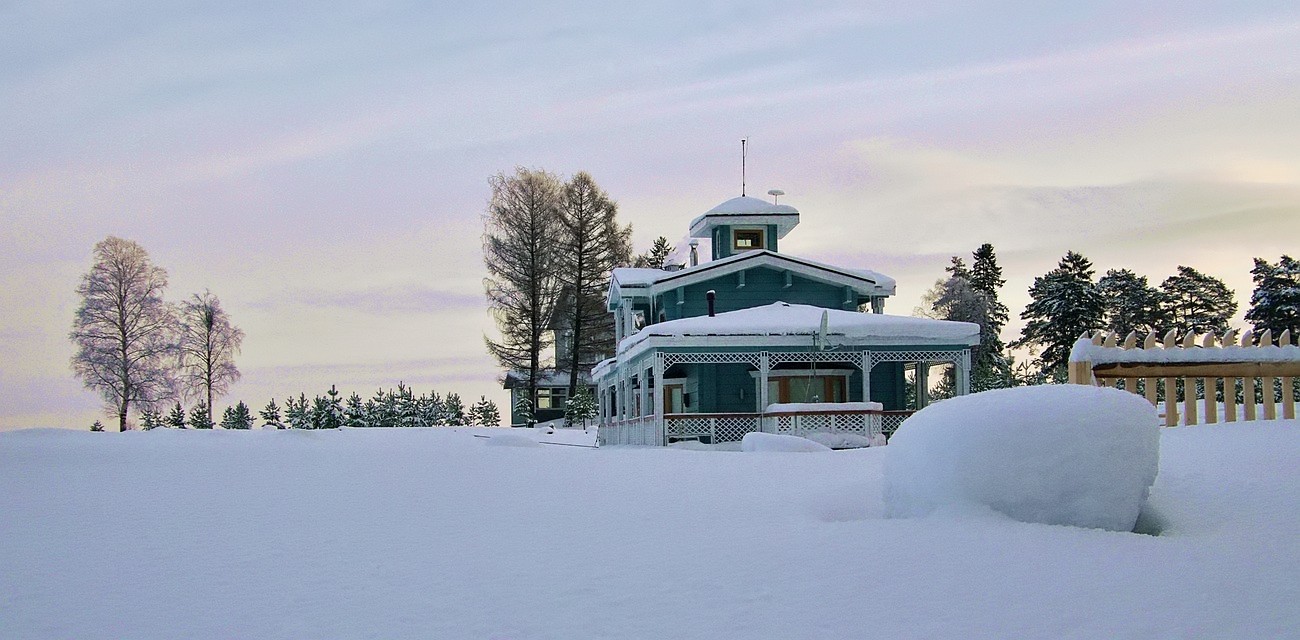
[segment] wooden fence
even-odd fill
[[[1152,332],[1138,349],[1136,334],[1131,333],[1121,341],[1117,334],[1100,332],[1082,335],[1072,351],[1069,366],[1070,383],[1120,387],[1141,395],[1158,407],[1159,386],[1163,386],[1165,402],[1164,424],[1168,426],[1180,425],[1178,383],[1182,380],[1181,423],[1189,425],[1199,423],[1202,410],[1205,423],[1218,421],[1218,398],[1221,390],[1225,422],[1238,420],[1237,389],[1242,391],[1242,416],[1245,420],[1278,419],[1278,404],[1282,407],[1281,418],[1295,418],[1294,378],[1300,377],[1300,346],[1292,346],[1290,331],[1284,331],[1275,345],[1270,331],[1263,332],[1256,341],[1250,330],[1239,336],[1234,328],[1221,336],[1188,334],[1179,342],[1174,331],[1169,331],[1161,341]],[[1255,403],[1257,387],[1262,393],[1262,413]],[[1279,377],[1281,394],[1274,392]]]

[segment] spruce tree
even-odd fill
[[[523,424],[530,427],[534,425],[536,421],[534,406],[531,400],[527,397],[521,394],[514,404],[514,411]]]
[[[286,400],[285,409],[285,418],[290,428],[299,429],[306,429],[311,428],[310,413],[310,408],[304,393],[300,393],[300,396],[296,399],[291,396]]]
[[[332,384],[326,395],[326,400],[328,404],[327,414],[324,420],[325,428],[340,428],[343,424],[344,413],[341,396],[335,385]]]
[[[182,429],[186,428],[186,414],[180,402],[177,402],[167,416],[163,419],[164,425],[171,428]]]
[[[1039,367],[1044,376],[1057,381],[1064,380],[1069,355],[1074,343],[1083,332],[1097,330],[1103,326],[1104,302],[1093,279],[1092,263],[1080,254],[1070,251],[1062,259],[1056,268],[1035,280],[1029,291],[1031,300],[1020,317],[1026,321],[1021,338],[1010,346],[1037,348],[1041,350],[1038,357]]]
[[[1252,323],[1254,331],[1258,335],[1269,329],[1276,338],[1289,329],[1294,342],[1300,338],[1300,262],[1284,254],[1277,264],[1258,258],[1254,258],[1254,266],[1251,271],[1254,288],[1251,298],[1251,306],[1244,318]]]
[[[640,268],[652,268],[659,269],[664,267],[667,260],[672,251],[672,247],[667,238],[663,236],[659,236],[653,242],[649,250],[642,254],[637,255],[632,262],[632,266]]]
[[[195,429],[213,429],[215,425],[209,417],[210,413],[205,401],[199,400],[197,404],[191,409],[189,417],[189,427]]]
[[[1005,346],[1001,333],[1009,319],[1009,309],[999,301],[999,291],[1005,283],[992,243],[983,243],[973,254],[974,261],[970,271],[970,284],[973,289],[984,294],[988,305],[987,322],[981,325],[981,343],[975,351],[976,356],[973,365],[971,387],[975,391],[1014,386],[1015,380],[1010,362],[1005,353]]]
[[[1177,274],[1168,278],[1161,284],[1162,308],[1171,326],[1181,334],[1192,333],[1201,334],[1211,332],[1219,334],[1227,331],[1229,319],[1236,313],[1237,307],[1233,292],[1219,279],[1202,273],[1193,268],[1179,265]]]
[[[597,405],[594,397],[585,385],[579,388],[578,393],[567,401],[565,409],[565,416],[567,424],[581,424],[585,430],[588,426],[589,421],[597,415]]]
[[[964,261],[960,256],[952,256],[949,264],[945,269],[950,278],[961,278],[969,281],[972,276]]]
[[[353,428],[370,427],[365,404],[357,393],[353,392],[347,399],[343,411],[343,426]]]
[[[444,402],[448,425],[456,426],[465,425],[466,423],[465,409],[462,401],[458,394],[454,393],[448,393]]]
[[[1163,333],[1167,321],[1162,305],[1162,292],[1149,285],[1146,276],[1140,276],[1127,269],[1110,269],[1098,282],[1098,289],[1105,302],[1105,328],[1124,337],[1131,331],[1143,336],[1153,332]]]
[[[227,407],[223,414],[221,426],[226,429],[248,430],[252,428],[253,424],[253,416],[251,410],[242,400],[233,407]]]
[[[104,432],[105,430],[104,426],[100,420],[95,420],[91,426],[89,431],[96,432]]]
[[[273,397],[268,403],[264,409],[258,413],[263,420],[265,426],[277,429],[282,429],[287,428],[282,421],[280,409]]]
[[[156,411],[152,409],[144,409],[141,413],[141,426],[143,430],[151,430],[163,426],[163,420],[161,415]]]
[[[480,408],[480,425],[492,427],[500,426],[501,418],[500,412],[494,401],[481,398],[478,404]]]

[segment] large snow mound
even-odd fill
[[[758,432],[746,433],[741,442],[741,450],[745,452],[813,452],[830,451],[831,449],[827,446],[806,438],[789,435]]]
[[[1159,431],[1155,409],[1141,397],[1124,391],[1081,385],[1048,385],[997,390],[945,400],[928,407],[907,420],[886,446],[884,495],[888,514],[895,517],[922,516],[940,508],[986,507],[1024,522],[1132,531],[1158,471]]]

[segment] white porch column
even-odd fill
[[[968,349],[963,351],[959,362],[957,366],[957,386],[956,393],[959,395],[966,395],[970,394],[970,379],[972,364],[971,351]]]
[[[767,351],[760,352],[759,365],[759,387],[757,396],[759,405],[758,412],[765,412],[767,407],[770,403],[769,392],[770,357]]]
[[[653,414],[653,407],[649,406],[650,397],[649,394],[649,379],[648,372],[644,367],[644,361],[638,371],[639,393],[640,401],[638,414],[642,417]]]
[[[861,355],[861,367],[863,380],[862,399],[863,402],[870,402],[870,372],[871,368],[870,351],[864,350]]]
[[[655,415],[656,431],[660,440],[659,444],[663,446],[667,444],[662,436],[664,432],[664,391],[663,387],[664,363],[664,354],[656,351],[654,362],[652,376],[654,387],[653,403],[654,407],[651,413]]]
[[[918,361],[916,371],[916,385],[917,409],[923,408],[929,404],[928,379],[929,367],[929,363],[924,361]]]

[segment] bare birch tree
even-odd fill
[[[172,336],[174,317],[162,296],[168,282],[165,270],[152,264],[145,250],[133,241],[110,236],[94,247],[95,263],[76,289],[82,301],[76,312],[70,337],[78,348],[70,364],[86,387],[97,391],[118,416],[120,431],[126,431],[128,413],[133,403],[148,409],[160,401],[173,398],[175,388],[169,364],[173,349]]]
[[[543,350],[552,344],[548,329],[560,291],[558,278],[559,258],[557,243],[563,233],[558,221],[561,196],[560,182],[554,175],[544,171],[516,168],[513,175],[499,174],[489,179],[492,191],[486,214],[483,241],[484,260],[489,276],[484,281],[487,298],[501,335],[500,342],[485,338],[488,349],[505,369],[527,372],[527,399],[536,407],[538,373],[544,367]]]
[[[233,325],[217,297],[207,290],[200,294],[196,294],[180,305],[180,325],[177,343],[182,383],[190,394],[206,396],[207,417],[211,422],[214,397],[227,394],[230,384],[238,380],[241,375],[234,361],[234,356],[239,353],[244,335],[242,331]]]

